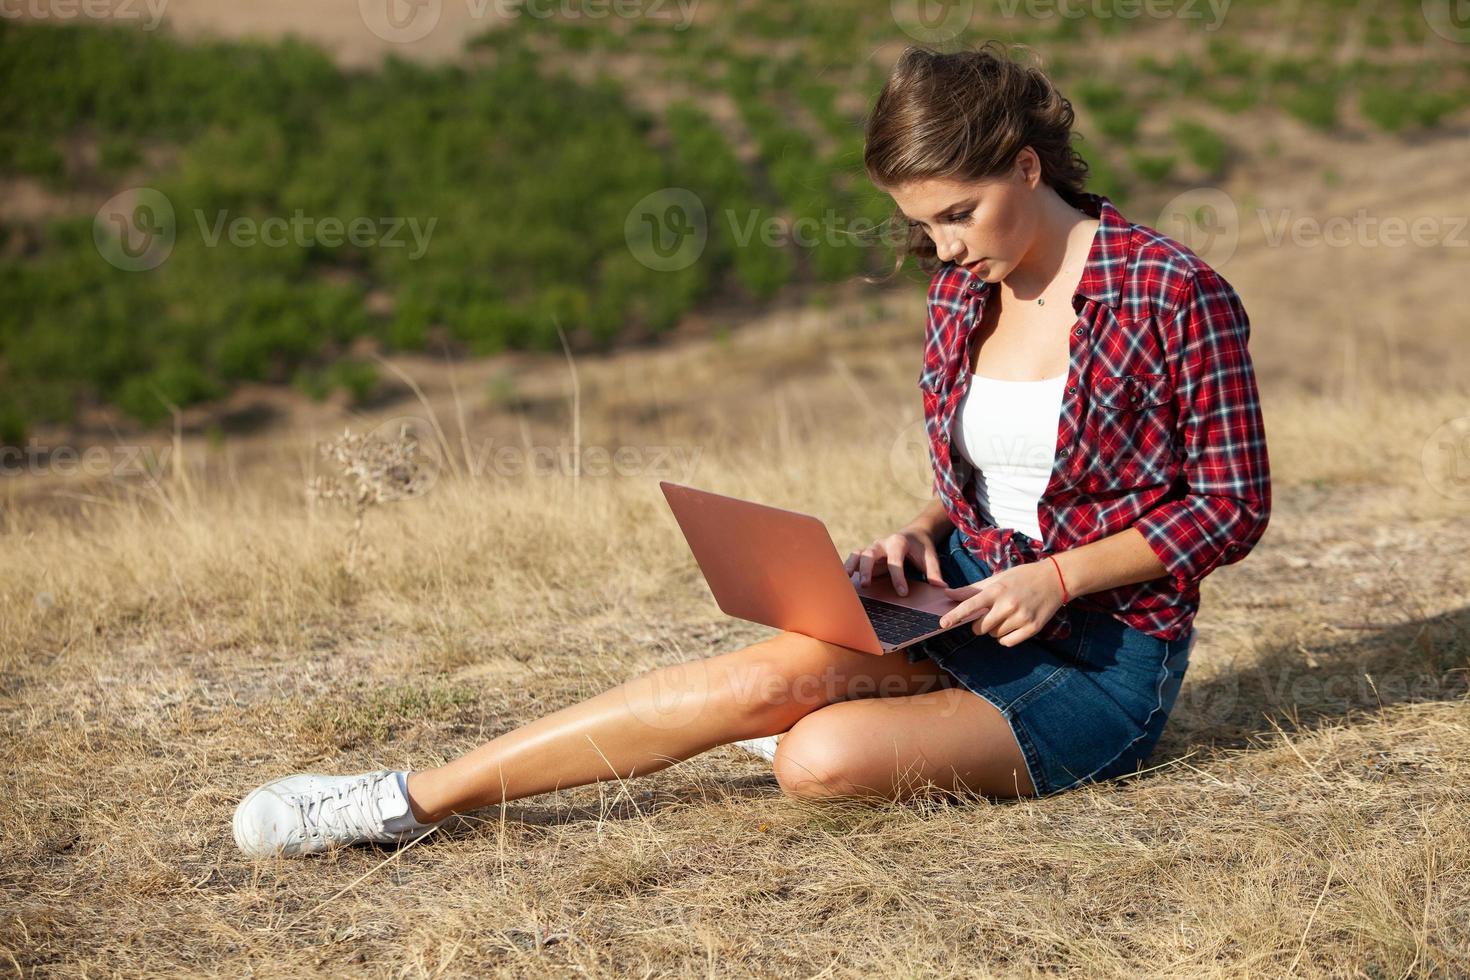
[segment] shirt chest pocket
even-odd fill
[[[1171,381],[1166,374],[1101,375],[1093,379],[1089,410],[1085,426],[1084,467],[1081,488],[1092,493],[1121,492],[1170,482],[1177,475],[1176,418]]]

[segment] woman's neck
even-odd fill
[[[1035,300],[1057,277],[1058,273],[1075,253],[1087,247],[1092,236],[1091,230],[1081,230],[1095,220],[1061,198],[1054,189],[1048,187],[1040,196],[1040,218],[1032,245],[1020,262],[1000,284],[1011,297],[1024,301]],[[1086,255],[1082,254],[1077,264],[1085,264]]]

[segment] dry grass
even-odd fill
[[[503,731],[653,667],[733,648],[770,632],[719,614],[655,485],[666,477],[822,514],[843,550],[913,513],[916,404],[906,366],[879,326],[706,342],[577,365],[581,443],[641,450],[642,469],[622,476],[468,474],[483,445],[553,445],[572,431],[564,363],[523,374],[516,399],[444,403],[438,477],[426,494],[368,510],[356,571],[343,561],[353,515],[309,504],[301,489],[319,464],[305,433],[255,449],[251,464],[181,442],[160,482],[41,479],[11,486],[4,510],[0,602],[7,791],[0,801],[4,960],[26,975],[125,973],[625,974],[896,975],[1461,975],[1470,970],[1469,714],[1464,700],[1470,542],[1461,502],[1435,492],[1423,475],[1420,450],[1437,424],[1463,413],[1463,396],[1363,395],[1353,403],[1274,391],[1266,403],[1278,499],[1271,527],[1253,555],[1208,579],[1195,659],[1151,773],[1036,803],[809,804],[782,796],[766,763],[724,747],[639,780],[580,787],[487,810],[401,853],[359,848],[318,860],[251,863],[237,856],[227,826],[233,803],[260,781],[285,772],[435,765]],[[745,366],[715,386],[716,355]]]

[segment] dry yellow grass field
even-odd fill
[[[656,485],[659,478],[687,482],[822,515],[843,553],[914,513],[925,479],[913,374],[919,340],[914,318],[876,306],[865,316],[848,308],[603,360],[528,359],[509,383],[486,367],[462,366],[443,398],[444,366],[404,364],[426,380],[428,402],[387,405],[382,415],[434,416],[445,430],[427,493],[368,510],[357,568],[344,567],[349,515],[305,500],[306,479],[327,470],[313,446],[332,432],[299,429],[217,449],[186,439],[167,453],[159,477],[36,475],[7,481],[0,535],[0,648],[7,789],[0,801],[4,961],[22,975],[371,973],[379,975],[924,975],[1453,976],[1470,972],[1470,717],[1465,700],[1470,540],[1463,501],[1435,468],[1432,433],[1464,411],[1464,395],[1358,389],[1351,400],[1276,386],[1264,394],[1277,501],[1270,528],[1251,556],[1207,579],[1194,660],[1151,770],[1124,781],[1028,802],[807,803],[782,795],[767,763],[725,746],[641,779],[575,788],[480,811],[407,850],[349,849],[320,859],[251,863],[236,853],[227,825],[233,805],[255,784],[290,771],[432,766],[518,725],[654,667],[751,643],[771,631],[724,617],[714,604]],[[543,454],[574,443],[623,451],[615,473],[571,472]]]

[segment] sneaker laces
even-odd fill
[[[352,837],[375,839],[383,833],[383,818],[379,808],[382,795],[380,788],[385,779],[396,778],[392,772],[384,774],[371,774],[355,777],[350,784],[310,794],[302,794],[293,798],[301,826],[307,837],[328,836],[337,839]]]

